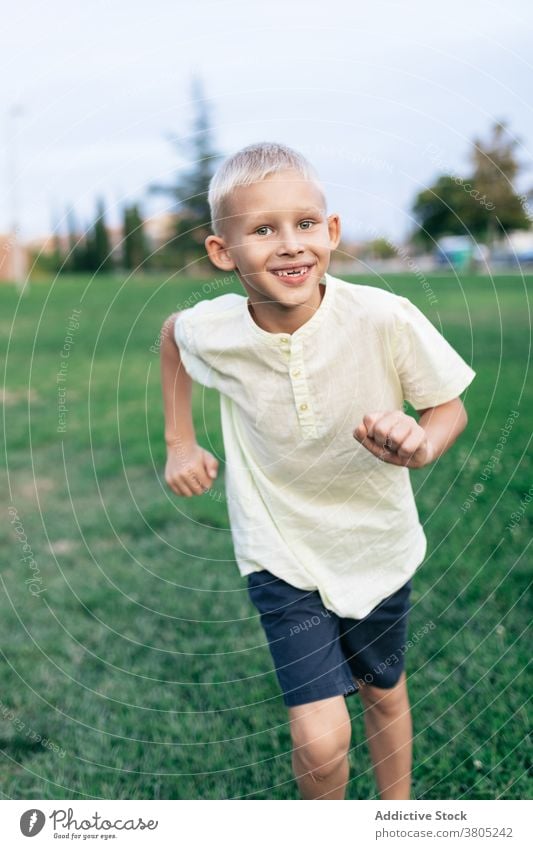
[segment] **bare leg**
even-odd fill
[[[379,792],[381,800],[404,800],[410,798],[412,757],[412,723],[406,681],[405,669],[394,688],[386,689],[371,686],[359,680],[360,694],[365,710],[364,714],[366,733]]]
[[[351,723],[344,696],[336,696],[331,698],[321,700],[289,708],[290,727],[293,744],[292,765],[302,799],[308,800],[317,799],[343,800],[349,775],[349,766],[347,754],[350,748],[351,730]]]

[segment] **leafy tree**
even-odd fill
[[[86,250],[85,243],[80,234],[73,208],[69,207],[66,212],[67,230],[67,237],[68,251],[62,269],[63,273],[74,273],[86,271]]]
[[[72,207],[68,208],[66,215],[67,227],[67,255],[63,259],[61,270],[64,273],[102,272],[107,271],[112,267],[113,263],[111,255],[111,244],[105,220],[105,211],[104,202],[100,199],[97,204],[96,218],[93,224],[87,231],[85,237],[81,235]]]
[[[140,269],[146,264],[147,250],[146,241],[143,228],[143,221],[137,204],[125,207],[124,211],[123,228],[123,264],[126,269]]]
[[[210,232],[210,212],[207,197],[209,184],[220,156],[215,150],[212,138],[210,111],[206,102],[202,84],[198,78],[194,78],[192,84],[192,96],[196,109],[191,135],[184,140],[174,136],[171,140],[180,153],[184,154],[190,163],[189,169],[178,173],[175,185],[171,186],[154,185],[150,187],[150,192],[169,195],[172,201],[172,211],[176,213],[177,219],[175,237],[167,247],[167,252],[172,253],[172,260],[182,266],[199,258],[205,256],[204,240]]]
[[[522,167],[517,155],[519,141],[510,135],[505,121],[498,121],[492,126],[490,135],[486,143],[478,139],[474,140],[471,158],[474,170],[472,182],[478,191],[485,194],[494,208],[486,210],[486,215],[481,217],[485,240],[489,244],[508,230],[529,229],[530,222],[514,187],[514,182]]]
[[[376,259],[383,260],[389,259],[397,255],[393,244],[388,240],[382,237],[369,241],[367,248],[371,256]]]
[[[471,175],[464,178],[457,175],[440,175],[434,184],[417,195],[411,208],[418,225],[414,240],[427,245],[444,235],[457,235],[468,234],[489,244],[509,229],[528,229],[531,224],[513,183],[522,167],[516,156],[517,141],[509,136],[505,123],[498,122],[492,126],[489,141],[474,140],[471,156],[473,169]]]
[[[86,252],[86,270],[101,273],[109,270],[112,266],[112,262],[110,254],[111,246],[108,232],[105,220],[105,208],[103,200],[99,199],[97,203],[97,217],[91,229],[87,234],[85,250]]]
[[[437,180],[435,184],[419,193],[414,202],[412,209],[414,216],[420,226],[415,236],[415,240],[429,246],[444,235],[458,235],[472,232],[471,225],[473,220],[478,214],[478,203],[463,187],[457,179],[449,175],[442,175]]]

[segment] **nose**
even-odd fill
[[[289,255],[293,256],[304,252],[304,245],[298,240],[299,233],[295,232],[292,228],[288,228],[280,233],[280,237],[276,253],[280,256]]]

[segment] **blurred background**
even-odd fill
[[[195,384],[193,396],[197,441],[220,459],[220,473],[211,491],[196,499],[179,499],[167,488],[159,366],[160,326],[171,312],[243,287],[233,275],[221,276],[207,263],[203,243],[209,229],[206,187],[221,158],[256,140],[285,142],[309,156],[326,187],[330,210],[340,213],[344,234],[329,271],[352,282],[389,289],[415,303],[476,371],[476,378],[464,395],[470,424],[455,446],[434,465],[410,474],[428,542],[428,556],[415,575],[407,668],[415,728],[414,799],[527,798],[531,791],[530,691],[524,674],[530,662],[532,481],[530,356],[533,237],[531,6],[524,0],[429,3],[416,0],[361,2],[171,2],[20,2],[4,14],[0,34],[0,161],[0,356],[3,441],[0,600],[0,788],[3,798],[293,799],[290,734],[264,634],[234,560],[224,487],[224,455],[217,393]],[[377,798],[358,699],[346,700],[354,726],[348,799]]]
[[[342,213],[345,234],[336,262],[346,270],[359,269],[358,260],[400,271],[405,265],[402,249],[421,257],[418,264],[428,268],[507,266],[533,262],[531,145],[533,121],[530,99],[531,69],[528,59],[530,20],[527,2],[513,2],[504,10],[487,2],[432,4],[420,2],[339,3],[333,14],[321,4],[271,2],[264,11],[252,2],[201,2],[183,10],[171,2],[80,5],[57,0],[53,15],[40,3],[27,0],[10,17],[1,37],[4,86],[0,95],[0,114],[4,127],[5,188],[0,200],[0,279],[30,274],[168,268],[188,262],[201,274],[207,207],[204,189],[219,158],[255,140],[276,139],[302,150],[315,164],[327,186],[330,208]]]

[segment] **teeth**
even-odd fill
[[[308,267],[304,267],[293,271],[286,270],[288,271],[281,270],[283,271],[275,271],[274,273],[278,276],[301,276],[308,272]]]

